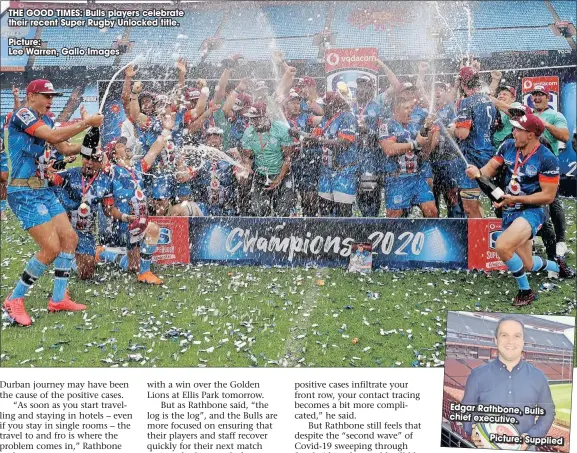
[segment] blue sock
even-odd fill
[[[54,262],[55,276],[54,288],[52,298],[52,302],[60,302],[64,299],[72,262],[75,257],[74,254],[72,254],[61,252],[59,254]]]
[[[544,271],[548,271],[559,272],[559,267],[557,263],[553,261],[549,260],[544,260],[540,257],[536,256],[533,256],[533,264],[532,271],[535,272]]]
[[[122,254],[121,253],[107,250],[105,250],[100,253],[99,257],[99,261],[102,262],[108,262],[112,263],[116,261],[118,256]]]
[[[119,263],[120,268],[124,271],[126,272],[128,268],[128,257],[127,255],[123,255],[120,260]]]
[[[49,267],[42,263],[34,255],[31,260],[28,262],[20,280],[11,295],[10,299],[20,298],[24,296],[30,287],[45,271]]]
[[[156,244],[146,244],[143,242],[140,248],[140,275],[150,270],[152,260],[152,256],[156,248]]]
[[[74,272],[78,274],[78,266],[76,260],[77,259],[73,259],[72,263],[71,264],[71,268]]]
[[[0,211],[5,211],[7,206],[7,201],[5,200],[0,200]]]
[[[515,253],[511,259],[505,262],[508,268],[516,279],[520,290],[529,290],[530,288],[528,280],[524,268],[521,258]]]

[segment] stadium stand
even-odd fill
[[[89,47],[96,49],[111,49],[114,42],[121,38],[125,30],[125,27],[105,29],[100,29],[93,27],[79,27],[73,28],[53,27],[43,27],[42,32],[41,39],[46,42],[46,47],[56,49],[60,51],[63,47],[71,48],[76,47],[84,48]],[[74,66],[89,66],[112,65],[115,57],[91,56],[49,56],[35,57],[34,63],[33,67],[46,66],[61,66],[65,65]],[[76,18],[80,20],[84,18]]]
[[[95,114],[98,110],[99,107],[98,102],[98,89],[96,85],[90,85],[85,88],[83,93],[81,94],[78,106],[70,118],[71,120],[80,119],[80,105],[84,105],[85,108],[89,114]]]
[[[458,340],[468,344],[487,344],[492,345],[492,340],[494,337],[496,321],[471,316],[467,316],[449,312],[447,324],[452,327],[447,331],[453,335],[457,334],[474,335],[473,338],[464,338],[460,337]],[[573,350],[573,345],[564,335],[553,332],[533,329],[526,326],[525,333],[525,340],[528,345],[527,350],[541,350],[548,349],[552,351],[559,350]]]
[[[243,56],[246,61],[261,61],[270,60],[273,50],[279,50],[283,51],[285,58],[291,60],[304,60],[315,59],[318,54],[318,47],[313,46],[313,38],[309,36],[301,37],[271,39],[231,40],[224,40],[222,47],[210,53],[206,60],[208,62],[217,63],[228,56],[242,51]]]
[[[133,43],[132,49],[121,57],[121,64],[124,65],[139,55],[148,55],[148,64],[160,64],[173,63],[180,57],[186,58],[190,64],[197,64],[200,60],[200,50],[202,42],[215,34],[224,16],[224,12],[216,10],[187,10],[185,16],[181,18],[175,18],[179,23],[181,27],[167,27],[162,29],[162,33],[151,34],[149,29],[134,27],[130,29],[129,41]]]
[[[493,53],[517,51],[556,50],[571,50],[565,38],[554,36],[549,27],[543,27],[541,28],[532,28],[530,33],[525,29],[518,28],[496,29],[473,29],[472,36],[471,51],[475,54],[485,55]],[[445,54],[451,54],[458,53],[465,46],[468,40],[468,30],[456,30],[454,33],[461,46],[460,50],[455,40],[445,40]]]
[[[117,60],[113,57],[76,56],[72,57],[37,57],[29,61],[27,57],[7,57],[5,44],[2,53],[3,65],[24,66],[33,60],[33,67],[50,66],[62,66],[62,61],[69,61],[69,66],[109,66],[113,64],[125,64],[139,55],[149,55],[151,64],[163,65],[184,56],[191,64],[198,64],[205,54],[201,52],[203,42],[209,38],[216,38],[219,44],[208,50],[206,61],[214,63],[231,54],[242,52],[247,60],[260,61],[268,59],[273,49],[283,50],[286,58],[292,60],[310,60],[317,58],[319,47],[313,43],[313,37],[323,31],[332,32],[334,48],[378,47],[380,58],[387,60],[406,60],[436,57],[451,58],[469,53],[481,56],[501,52],[547,50],[571,50],[566,38],[554,35],[550,26],[555,21],[544,1],[521,1],[507,2],[492,1],[488,2],[469,2],[470,11],[464,5],[447,2],[410,3],[404,2],[314,2],[304,7],[292,4],[253,3],[241,8],[227,6],[210,9],[203,7],[186,7],[184,17],[176,19],[180,27],[162,27],[162,33],[151,34],[148,29],[138,27],[101,29],[95,28],[43,28],[40,36],[50,48],[74,47],[113,48],[120,38],[130,42],[127,51]],[[573,2],[557,0],[550,3],[563,20],[575,21],[575,11]],[[469,18],[473,27],[469,39]],[[30,30],[27,37],[34,37],[35,30]]]
[[[323,31],[327,15],[328,4],[324,2],[310,2],[305,9],[300,5],[264,6],[261,10],[264,16],[262,19],[265,26],[261,32],[270,34],[266,37],[278,37],[311,36]],[[228,34],[223,29],[222,36],[228,39]]]
[[[464,359],[463,363],[472,370],[475,368],[484,364],[488,362],[480,359]]]
[[[562,20],[571,21],[574,25],[577,24],[575,3],[570,1],[558,0],[552,0],[550,2],[554,9]]]
[[[2,89],[0,93],[0,115],[3,117],[7,115],[13,108],[13,97],[11,89]]]
[[[378,47],[381,58],[390,59],[403,59],[422,58],[435,53],[435,42],[428,37],[428,32],[433,20],[431,8],[415,8],[413,4],[402,3],[368,2],[338,2],[335,7],[334,18],[331,31],[336,35],[335,48]],[[411,36],[410,43],[405,37]]]
[[[471,8],[473,27],[476,29],[506,27],[530,27],[547,26],[553,22],[553,18],[546,6],[544,1],[526,2],[528,1],[511,1],[507,2],[493,1],[484,1],[482,2],[470,2]],[[513,11],[522,11],[522,14],[511,14]]]
[[[55,97],[51,110],[57,118],[60,114],[68,102],[71,95],[73,91],[73,88],[61,88],[63,87],[54,87],[63,93],[63,97]],[[1,101],[0,108],[0,112],[1,116],[4,116],[13,109],[13,101],[12,90],[4,89],[0,93]],[[23,95],[20,96],[23,98]]]

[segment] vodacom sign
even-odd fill
[[[530,95],[535,85],[543,85],[549,87],[550,96],[549,103],[552,108],[557,111],[559,104],[559,76],[539,76],[537,77],[526,77],[522,79],[522,86],[523,102],[533,108],[532,100]]]
[[[378,71],[378,67],[376,62],[378,58],[378,50],[375,48],[358,48],[354,49],[331,49],[326,51],[325,56],[325,71],[328,73],[340,70],[353,68],[366,69],[373,71]]]

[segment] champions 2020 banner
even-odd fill
[[[498,270],[504,268],[494,249],[496,233],[501,227],[499,219],[434,219],[300,218],[202,217],[191,218],[177,217],[154,218],[161,228],[161,240],[154,258],[155,262],[163,264],[197,262],[220,262],[224,264],[341,267],[348,267],[352,245],[356,243],[371,243],[373,252],[373,268],[386,267],[396,269],[423,268],[468,269]]]

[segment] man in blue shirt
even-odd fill
[[[513,316],[505,316],[498,321],[495,333],[495,341],[498,351],[498,358],[473,370],[467,380],[465,391],[461,405],[495,405],[503,407],[520,408],[524,413],[526,408],[532,409],[533,414],[540,413],[537,421],[535,415],[529,415],[514,416],[518,424],[515,425],[521,435],[527,435],[533,438],[541,438],[546,436],[554,420],[555,408],[547,379],[543,372],[522,359],[524,344],[524,324]],[[480,445],[475,423],[465,422],[462,426],[479,448]],[[528,445],[524,443],[521,449],[526,450]]]
[[[91,148],[83,146],[81,151],[82,159],[82,166],[73,168],[55,173],[50,176],[50,183],[63,189],[57,193],[60,202],[67,212],[72,225],[77,234],[79,239],[76,251],[76,270],[80,279],[85,280],[93,277],[96,264],[95,253],[96,248],[94,235],[96,222],[96,215],[99,205],[109,205],[113,203],[112,182],[109,176],[101,171],[104,154],[100,148]]]
[[[528,114],[512,121],[514,139],[504,141],[496,155],[480,170],[472,165],[467,168],[466,173],[472,179],[480,175],[491,178],[496,175],[500,167],[504,167],[506,190],[500,202],[493,205],[497,208],[503,207],[503,231],[496,241],[495,250],[516,279],[519,287],[519,292],[515,298],[514,306],[528,306],[537,297],[530,288],[525,271],[537,272],[542,271],[557,272],[561,278],[573,277],[573,273],[561,258],[557,257],[556,261],[550,261],[532,255],[533,238],[538,232],[545,220],[544,205],[550,204],[554,199],[559,185],[559,165],[557,159],[550,150],[540,143],[539,138],[545,128],[541,120],[534,115]]]
[[[358,123],[358,133],[357,142],[359,157],[359,190],[357,196],[357,204],[364,217],[378,217],[381,205],[381,194],[383,187],[383,178],[384,156],[379,144],[379,123],[384,115],[384,111],[380,104],[373,100],[376,89],[374,81],[370,76],[362,75],[357,78],[356,102],[352,107]]]
[[[420,131],[409,130],[410,115],[413,107],[412,101],[405,101],[401,98],[396,98],[393,104],[393,117],[382,121],[379,127],[379,143],[384,153],[385,193],[386,216],[392,218],[402,217],[403,210],[407,210],[414,206],[419,206],[423,213],[424,217],[430,218],[439,217],[433,194],[425,179],[425,175],[420,170],[419,152],[428,153],[433,132],[431,127],[423,136]]]
[[[492,142],[492,137],[498,112],[487,95],[480,92],[480,81],[478,72],[471,67],[462,67],[459,73],[461,89],[467,97],[459,102],[457,117],[455,121],[455,129],[451,128],[456,139],[458,145],[469,163],[480,168],[486,164],[493,156],[495,152]],[[465,213],[468,218],[481,218],[483,215],[479,199],[480,190],[475,180],[467,179],[465,172],[460,173],[459,187]]]
[[[55,91],[51,82],[42,78],[31,82],[27,88],[27,105],[14,111],[9,124],[9,132],[8,147],[12,166],[11,171],[11,179],[8,189],[8,203],[23,227],[40,247],[40,251],[29,261],[21,278],[13,292],[7,297],[2,308],[15,323],[26,326],[33,323],[24,306],[24,296],[30,287],[43,274],[50,264],[54,261],[55,279],[53,295],[48,304],[48,311],[77,311],[86,309],[85,305],[75,303],[69,298],[66,288],[78,238],[63,208],[52,191],[47,187],[47,173],[39,167],[38,161],[41,156],[49,157],[48,143],[52,144],[62,155],[74,155],[80,152],[81,146],[69,144],[66,140],[93,126],[100,127],[104,117],[100,114],[90,116],[82,107],[82,121],[67,127],[53,128],[53,119],[48,115],[54,98],[63,94]]]

